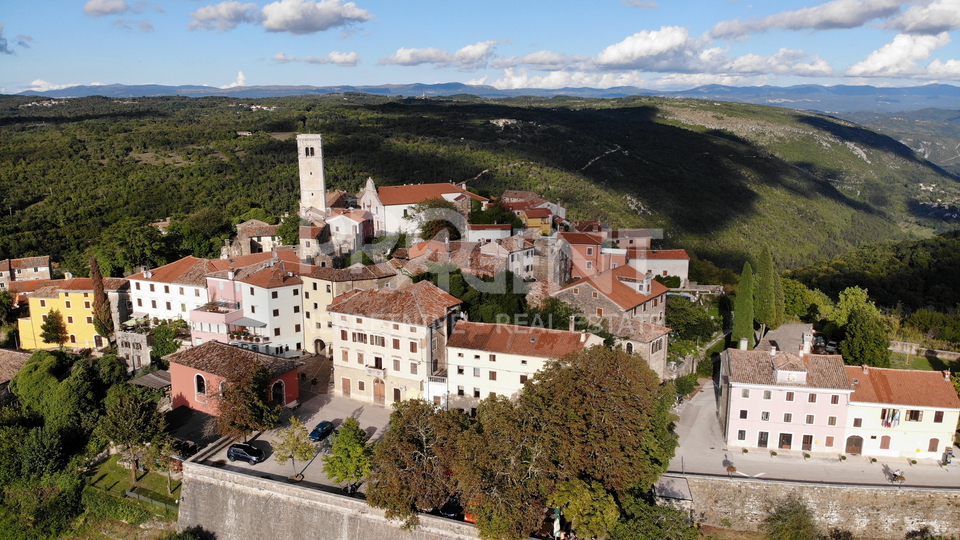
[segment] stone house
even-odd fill
[[[43,280],[47,280],[51,279],[51,269],[50,258],[47,256],[34,257],[14,259],[0,259],[0,290],[9,288],[11,282],[18,281]]]
[[[426,399],[445,407],[447,366],[446,347],[462,302],[426,280],[401,289],[355,290],[337,297],[326,307],[333,320],[333,358],[335,394],[383,405],[408,399]]]
[[[296,360],[259,353],[238,347],[213,341],[209,341],[201,345],[172,354],[165,357],[169,362],[173,408],[183,406],[215,416],[219,414],[218,406],[220,398],[228,382],[239,370],[248,369],[255,365],[261,365],[267,369],[270,375],[268,399],[280,403],[287,408],[299,405],[299,391],[298,376],[300,363]]]
[[[665,318],[666,294],[669,289],[653,279],[652,273],[642,274],[630,266],[621,266],[592,277],[585,277],[565,286],[551,295],[578,308],[589,321],[596,324],[603,324],[605,320],[617,317],[626,317],[653,324],[662,324]]]
[[[667,358],[670,328],[665,327],[628,317],[612,317],[607,320],[607,330],[617,338],[617,346],[621,347],[627,352],[633,354],[639,354],[658,375],[661,380],[670,380],[687,374],[696,370],[696,365],[676,365],[667,362]]]

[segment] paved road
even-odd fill
[[[911,465],[908,458],[878,458],[877,463],[871,463],[869,458],[861,456],[850,456],[843,462],[838,454],[813,454],[811,458],[804,459],[801,451],[777,450],[777,456],[771,456],[769,450],[751,450],[745,454],[738,449],[728,450],[720,431],[713,381],[709,380],[704,385],[703,389],[679,407],[680,420],[677,426],[680,442],[676,455],[670,464],[669,471],[721,475],[727,475],[726,466],[733,464],[737,470],[737,475],[761,478],[833,483],[889,485],[889,472],[894,469],[902,469],[906,480],[904,486],[960,487],[960,460],[944,467],[936,460],[918,460],[918,465]]]

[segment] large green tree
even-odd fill
[[[796,496],[790,496],[776,502],[765,521],[765,528],[771,540],[813,540],[820,538],[814,515],[803,500]]]
[[[770,247],[766,246],[762,251],[759,258],[757,272],[754,277],[756,282],[754,298],[754,316],[756,321],[760,326],[760,332],[761,340],[768,326],[773,328],[776,321],[776,308],[774,279],[775,273],[775,267]]]
[[[584,481],[578,478],[573,478],[559,485],[547,500],[550,507],[561,508],[564,515],[578,535],[588,536],[598,538],[607,538],[614,530],[618,522],[620,510],[613,496],[605,490],[598,481]]]
[[[743,337],[748,339],[748,347],[752,348],[755,344],[754,327],[754,284],[752,267],[749,262],[745,262],[740,278],[734,303],[734,321],[731,339],[736,347]]]
[[[719,329],[719,323],[708,314],[704,307],[697,302],[692,302],[682,296],[667,296],[666,325],[673,330],[676,337],[681,340],[706,340],[713,336]]]
[[[313,458],[317,452],[317,448],[310,439],[307,429],[299,418],[292,415],[289,426],[279,431],[277,441],[274,445],[273,455],[279,464],[283,465],[289,460],[292,464],[294,475],[298,474],[296,467],[296,460],[305,461]]]
[[[128,455],[133,483],[137,481],[136,464],[139,460],[139,455],[145,450],[149,443],[165,431],[165,422],[155,403],[134,390],[120,387],[116,396],[111,401],[97,427],[100,436],[123,448]]]
[[[301,224],[300,218],[296,213],[292,213],[284,218],[277,230],[277,234],[280,238],[282,244],[288,246],[292,245],[294,246],[299,244],[299,228]]]
[[[890,363],[889,338],[889,332],[882,318],[872,310],[866,307],[860,307],[852,310],[849,315],[847,324],[845,326],[845,339],[840,342],[839,350],[847,364],[854,365],[867,365],[877,367],[889,367]]]
[[[57,344],[61,350],[64,344],[68,341],[69,337],[66,325],[63,317],[59,310],[54,309],[47,314],[47,318],[41,325],[40,329],[41,331],[40,336],[43,341],[50,344]]]
[[[96,257],[90,257],[90,276],[93,288],[93,300],[92,304],[93,312],[93,321],[96,332],[101,336],[112,342],[113,331],[114,327],[110,303],[107,295],[105,291],[103,278]]]
[[[361,428],[358,421],[354,418],[350,417],[343,422],[333,436],[333,440],[329,455],[323,457],[323,469],[330,479],[336,482],[348,482],[347,490],[352,492],[357,485],[372,472],[372,446],[366,443],[367,435]]]
[[[389,426],[382,440],[374,447],[373,468],[369,478],[367,497],[372,506],[385,509],[387,519],[403,519],[405,527],[413,527],[419,523],[417,511],[441,506],[455,493],[456,489],[451,473],[457,453],[457,439],[467,426],[467,419],[459,409],[444,411],[423,400],[408,400],[394,403]]]
[[[282,407],[279,403],[268,400],[270,374],[264,366],[252,360],[234,359],[231,373],[226,378],[226,384],[218,405],[217,429],[220,435],[225,436],[246,438],[255,431],[261,431],[273,428],[279,419],[280,411]]]

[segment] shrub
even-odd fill
[[[126,522],[132,525],[139,525],[149,519],[150,513],[144,509],[132,503],[117,498],[96,488],[88,487],[83,490],[82,501],[87,511],[92,515],[100,518]]]
[[[696,388],[697,376],[696,372],[680,377],[675,380],[675,384],[677,393],[686,396],[694,392]]]
[[[804,501],[792,494],[786,498],[779,500],[771,510],[765,521],[765,527],[771,540],[815,540],[820,536],[812,513]]]

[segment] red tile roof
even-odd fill
[[[600,221],[596,220],[582,220],[580,221],[574,221],[573,224],[575,231],[582,232],[599,232],[606,228]]]
[[[806,383],[796,381],[779,383],[783,386],[801,386],[840,390],[851,390],[852,386],[846,375],[842,355],[818,355],[808,354],[802,359],[792,353],[780,352],[773,356],[768,351],[728,349],[724,352],[729,360],[730,382],[763,385],[778,386],[776,374],[777,369],[786,369],[790,371],[806,371]]]
[[[4,349],[0,349],[0,385],[9,382],[24,365],[30,357],[32,353],[28,352],[23,352]]]
[[[512,228],[512,224],[468,224],[467,226],[468,230],[473,230],[477,231],[484,230],[509,230]]]
[[[571,244],[601,245],[603,242],[603,238],[598,235],[586,233],[563,232],[558,234],[559,238],[564,240]]]
[[[634,288],[634,284],[642,284],[646,276],[630,266],[620,266],[597,275],[580,279],[562,288],[561,291],[576,287],[589,286],[612,301],[625,310],[629,310],[669,291],[669,288],[655,280],[651,279],[651,294],[643,294]]]
[[[341,282],[371,280],[386,278],[395,276],[397,273],[393,266],[388,261],[374,265],[366,266],[359,263],[343,269],[338,269],[327,267],[315,267],[306,277],[333,282]]]
[[[960,409],[960,398],[949,377],[949,372],[911,370],[854,366],[846,366],[846,375],[855,389],[850,402],[859,402],[947,409]]]
[[[238,370],[245,369],[252,363],[263,365],[273,378],[299,368],[300,362],[295,360],[260,353],[214,341],[210,341],[164,357],[170,362],[229,379],[236,374]]]
[[[686,251],[682,249],[663,250],[643,249],[631,248],[627,250],[629,258],[634,259],[648,259],[671,260],[689,260],[690,258]]]
[[[607,320],[607,330],[615,336],[628,338],[639,342],[648,343],[670,333],[672,329],[628,317],[613,317]]]
[[[594,335],[577,332],[502,324],[479,323],[460,321],[456,325],[446,346],[500,353],[555,359],[559,358],[583,348],[587,340],[586,336]]]
[[[50,263],[49,256],[37,256],[39,257],[34,257],[15,259],[8,259],[0,260],[0,271],[11,269],[39,267],[49,267]]]
[[[272,288],[283,287],[302,284],[301,275],[308,275],[315,270],[315,266],[302,264],[295,262],[280,261],[272,265],[268,264],[264,266],[260,267],[246,275],[238,275],[236,279],[247,284],[267,289]]]
[[[196,286],[205,286],[207,275],[216,272],[239,269],[267,262],[272,259],[294,263],[300,263],[294,250],[280,250],[275,252],[265,252],[223,259],[205,259],[189,256],[169,264],[150,270],[151,277],[147,278],[144,272],[128,276],[128,279],[159,283],[182,284]]]
[[[552,211],[548,208],[530,208],[522,211],[529,218],[548,218],[552,215]]]
[[[446,194],[464,194],[476,200],[487,201],[487,199],[468,192],[459,186],[451,183],[433,183],[424,184],[393,186],[383,186],[377,188],[378,196],[384,206],[414,204],[429,199],[442,198]]]
[[[60,291],[73,292],[93,292],[93,283],[91,278],[72,278],[70,279],[46,280],[36,280],[32,282],[36,285],[32,287],[16,285],[18,287],[13,287],[14,283],[11,283],[11,290],[16,290],[16,292],[26,293],[33,292],[28,296],[39,298],[57,298]],[[124,278],[104,278],[103,282],[105,291],[117,291],[124,290],[129,288],[129,281]],[[30,282],[22,282],[25,284]]]
[[[429,325],[446,316],[451,309],[459,305],[461,301],[445,292],[428,281],[422,281],[402,289],[383,288],[363,291],[355,290],[335,298],[327,308],[328,312],[337,313],[423,326]]]

